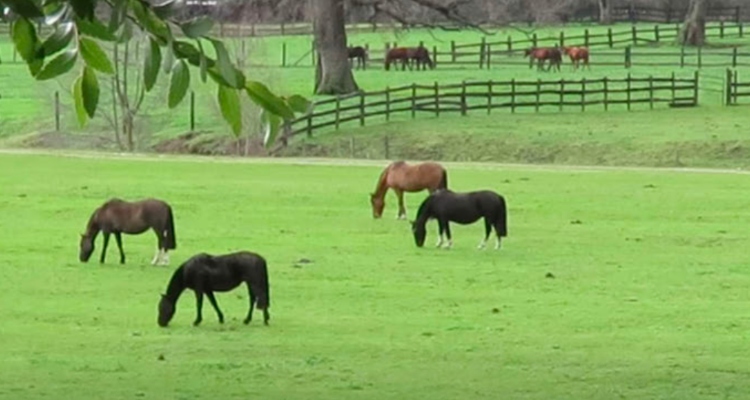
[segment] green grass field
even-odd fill
[[[228,159],[157,157],[104,157],[91,153],[77,156],[7,153],[0,155],[3,218],[0,291],[3,345],[0,350],[0,398],[154,398],[204,399],[246,397],[295,399],[512,398],[516,399],[653,398],[677,399],[742,398],[748,393],[747,307],[750,278],[746,265],[748,174],[723,171],[557,168],[484,164],[447,164],[450,186],[456,190],[493,189],[506,196],[509,206],[509,235],[501,252],[476,250],[482,225],[454,226],[454,249],[416,248],[406,222],[395,220],[394,196],[389,193],[385,219],[372,220],[367,198],[384,163],[280,161],[250,162]],[[256,250],[269,260],[272,297],[271,326],[242,325],[247,299],[244,289],[216,296],[228,320],[222,327],[207,304],[202,326],[193,328],[194,296],[186,292],[168,329],[156,325],[156,304],[174,268],[196,252],[222,253],[240,249]],[[175,208],[178,247],[168,268],[149,266],[156,242],[151,234],[124,237],[127,265],[116,264],[116,250],[111,248],[107,264],[77,262],[77,240],[91,212],[109,196],[164,198]],[[425,194],[406,195],[410,218]],[[429,222],[428,246],[436,240],[435,222]]]

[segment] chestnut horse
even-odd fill
[[[563,52],[569,56],[571,61],[573,64],[574,69],[578,69],[580,62],[583,61],[584,66],[590,69],[589,60],[589,52],[588,48],[584,47],[563,47]]]
[[[87,224],[86,232],[81,235],[79,260],[83,262],[87,262],[94,250],[94,242],[99,232],[103,232],[103,246],[99,262],[104,263],[110,234],[114,234],[120,254],[120,263],[125,264],[125,257],[122,246],[121,234],[140,234],[151,228],[155,232],[158,240],[158,251],[151,263],[155,264],[161,260],[167,265],[169,261],[167,251],[176,248],[176,241],[172,209],[166,202],[155,199],[149,199],[133,202],[129,202],[114,198],[107,201],[93,212]]]
[[[367,51],[364,47],[360,46],[356,46],[347,48],[348,52],[348,57],[351,61],[351,59],[355,59],[356,63],[356,67],[364,69],[366,67],[365,64],[368,56]]]
[[[429,51],[422,46],[410,48],[404,47],[396,47],[391,49],[386,53],[385,62],[385,70],[389,70],[392,62],[399,60],[402,62],[402,70],[405,70],[410,61],[415,60],[419,70],[421,65],[428,66],[432,69],[434,69],[434,64],[429,55]]]
[[[406,219],[406,212],[403,200],[403,192],[418,192],[426,189],[431,193],[439,189],[447,189],[447,172],[441,165],[433,162],[428,162],[412,165],[407,164],[405,161],[397,161],[388,165],[381,174],[378,180],[375,193],[371,193],[370,197],[374,218],[381,218],[385,204],[385,194],[389,188],[395,192],[399,201],[399,210],[396,218],[402,219]]]
[[[525,50],[524,56],[530,58],[530,68],[532,68],[534,60],[537,60],[538,64],[537,70],[542,70],[545,61],[549,59],[550,63],[547,69],[549,71],[553,65],[554,65],[559,72],[562,59],[562,55],[560,49],[553,47],[551,48],[530,48]]]

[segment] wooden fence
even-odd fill
[[[738,70],[733,70],[727,69],[726,76],[726,86],[725,93],[726,97],[725,102],[726,105],[736,105],[741,103],[739,102],[750,102],[750,82],[739,82]]]
[[[548,109],[563,111],[565,107],[586,110],[596,106],[608,110],[618,107],[630,110],[634,105],[643,104],[652,109],[658,104],[665,104],[671,107],[689,107],[698,105],[698,72],[689,78],[678,78],[673,74],[668,77],[652,77],[636,78],[629,76],[619,79],[606,78],[573,80],[500,81],[463,82],[459,84],[441,85],[436,82],[432,85],[415,84],[373,92],[362,92],[346,96],[340,96],[315,103],[312,112],[293,121],[286,127],[288,135],[293,136],[302,133],[312,136],[314,131],[328,127],[338,129],[343,124],[353,122],[361,126],[375,117],[380,117],[382,121],[389,121],[393,118],[415,118],[417,114],[429,114],[437,117],[445,113],[459,113],[465,116],[472,110],[484,110],[489,114],[495,109],[505,109],[511,112],[530,110],[537,112]]]
[[[400,45],[411,46],[423,45],[431,50],[431,56],[436,65],[462,67],[489,68],[493,65],[514,64],[522,64],[523,50],[530,47],[563,46],[609,47],[613,48],[625,45],[624,49],[619,53],[603,51],[597,48],[591,59],[596,60],[601,55],[608,58],[600,65],[622,65],[627,67],[634,64],[628,61],[626,52],[630,52],[640,65],[698,66],[697,60],[692,65],[684,60],[692,54],[697,58],[701,51],[705,54],[724,54],[726,61],[713,66],[734,67],[739,66],[740,58],[748,53],[740,53],[735,49],[725,49],[720,51],[684,50],[680,52],[643,52],[641,56],[632,52],[630,46],[663,42],[674,42],[679,31],[679,25],[656,25],[652,27],[633,26],[625,30],[615,31],[609,27],[605,33],[591,34],[587,28],[581,35],[567,35],[562,31],[556,36],[539,37],[534,33],[524,40],[508,36],[506,40],[491,42],[484,38],[478,43],[458,44],[453,40],[447,48],[434,46],[430,49],[429,43],[409,43]],[[315,61],[312,43],[304,54],[291,54],[284,42],[281,46],[281,67],[313,66]],[[746,33],[744,23],[734,24],[721,23],[707,26],[706,36],[719,38],[744,37]],[[365,68],[382,68],[386,52],[391,48],[398,46],[398,43],[387,43],[381,46],[372,46],[368,44],[350,43],[351,46],[360,45],[368,49],[368,58]],[[656,54],[660,64],[642,64],[641,60],[651,54]],[[507,59],[507,56],[519,56],[517,61]],[[619,58],[619,62],[611,58]]]

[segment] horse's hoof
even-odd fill
[[[196,320],[198,321],[194,321],[193,326],[197,327],[198,326],[200,325],[201,321],[202,320]]]
[[[250,319],[246,319],[242,322],[246,325],[249,324],[251,320]]]

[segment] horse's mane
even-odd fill
[[[186,286],[185,284],[184,273],[185,268],[193,259],[191,258],[179,266],[174,272],[168,284],[166,291],[166,296],[176,302],[177,299],[184,290]]]
[[[423,215],[425,215],[430,204],[433,199],[434,198],[432,194],[431,194],[421,203],[418,209],[417,213],[416,220],[419,221],[423,219],[425,220],[428,218]]]

